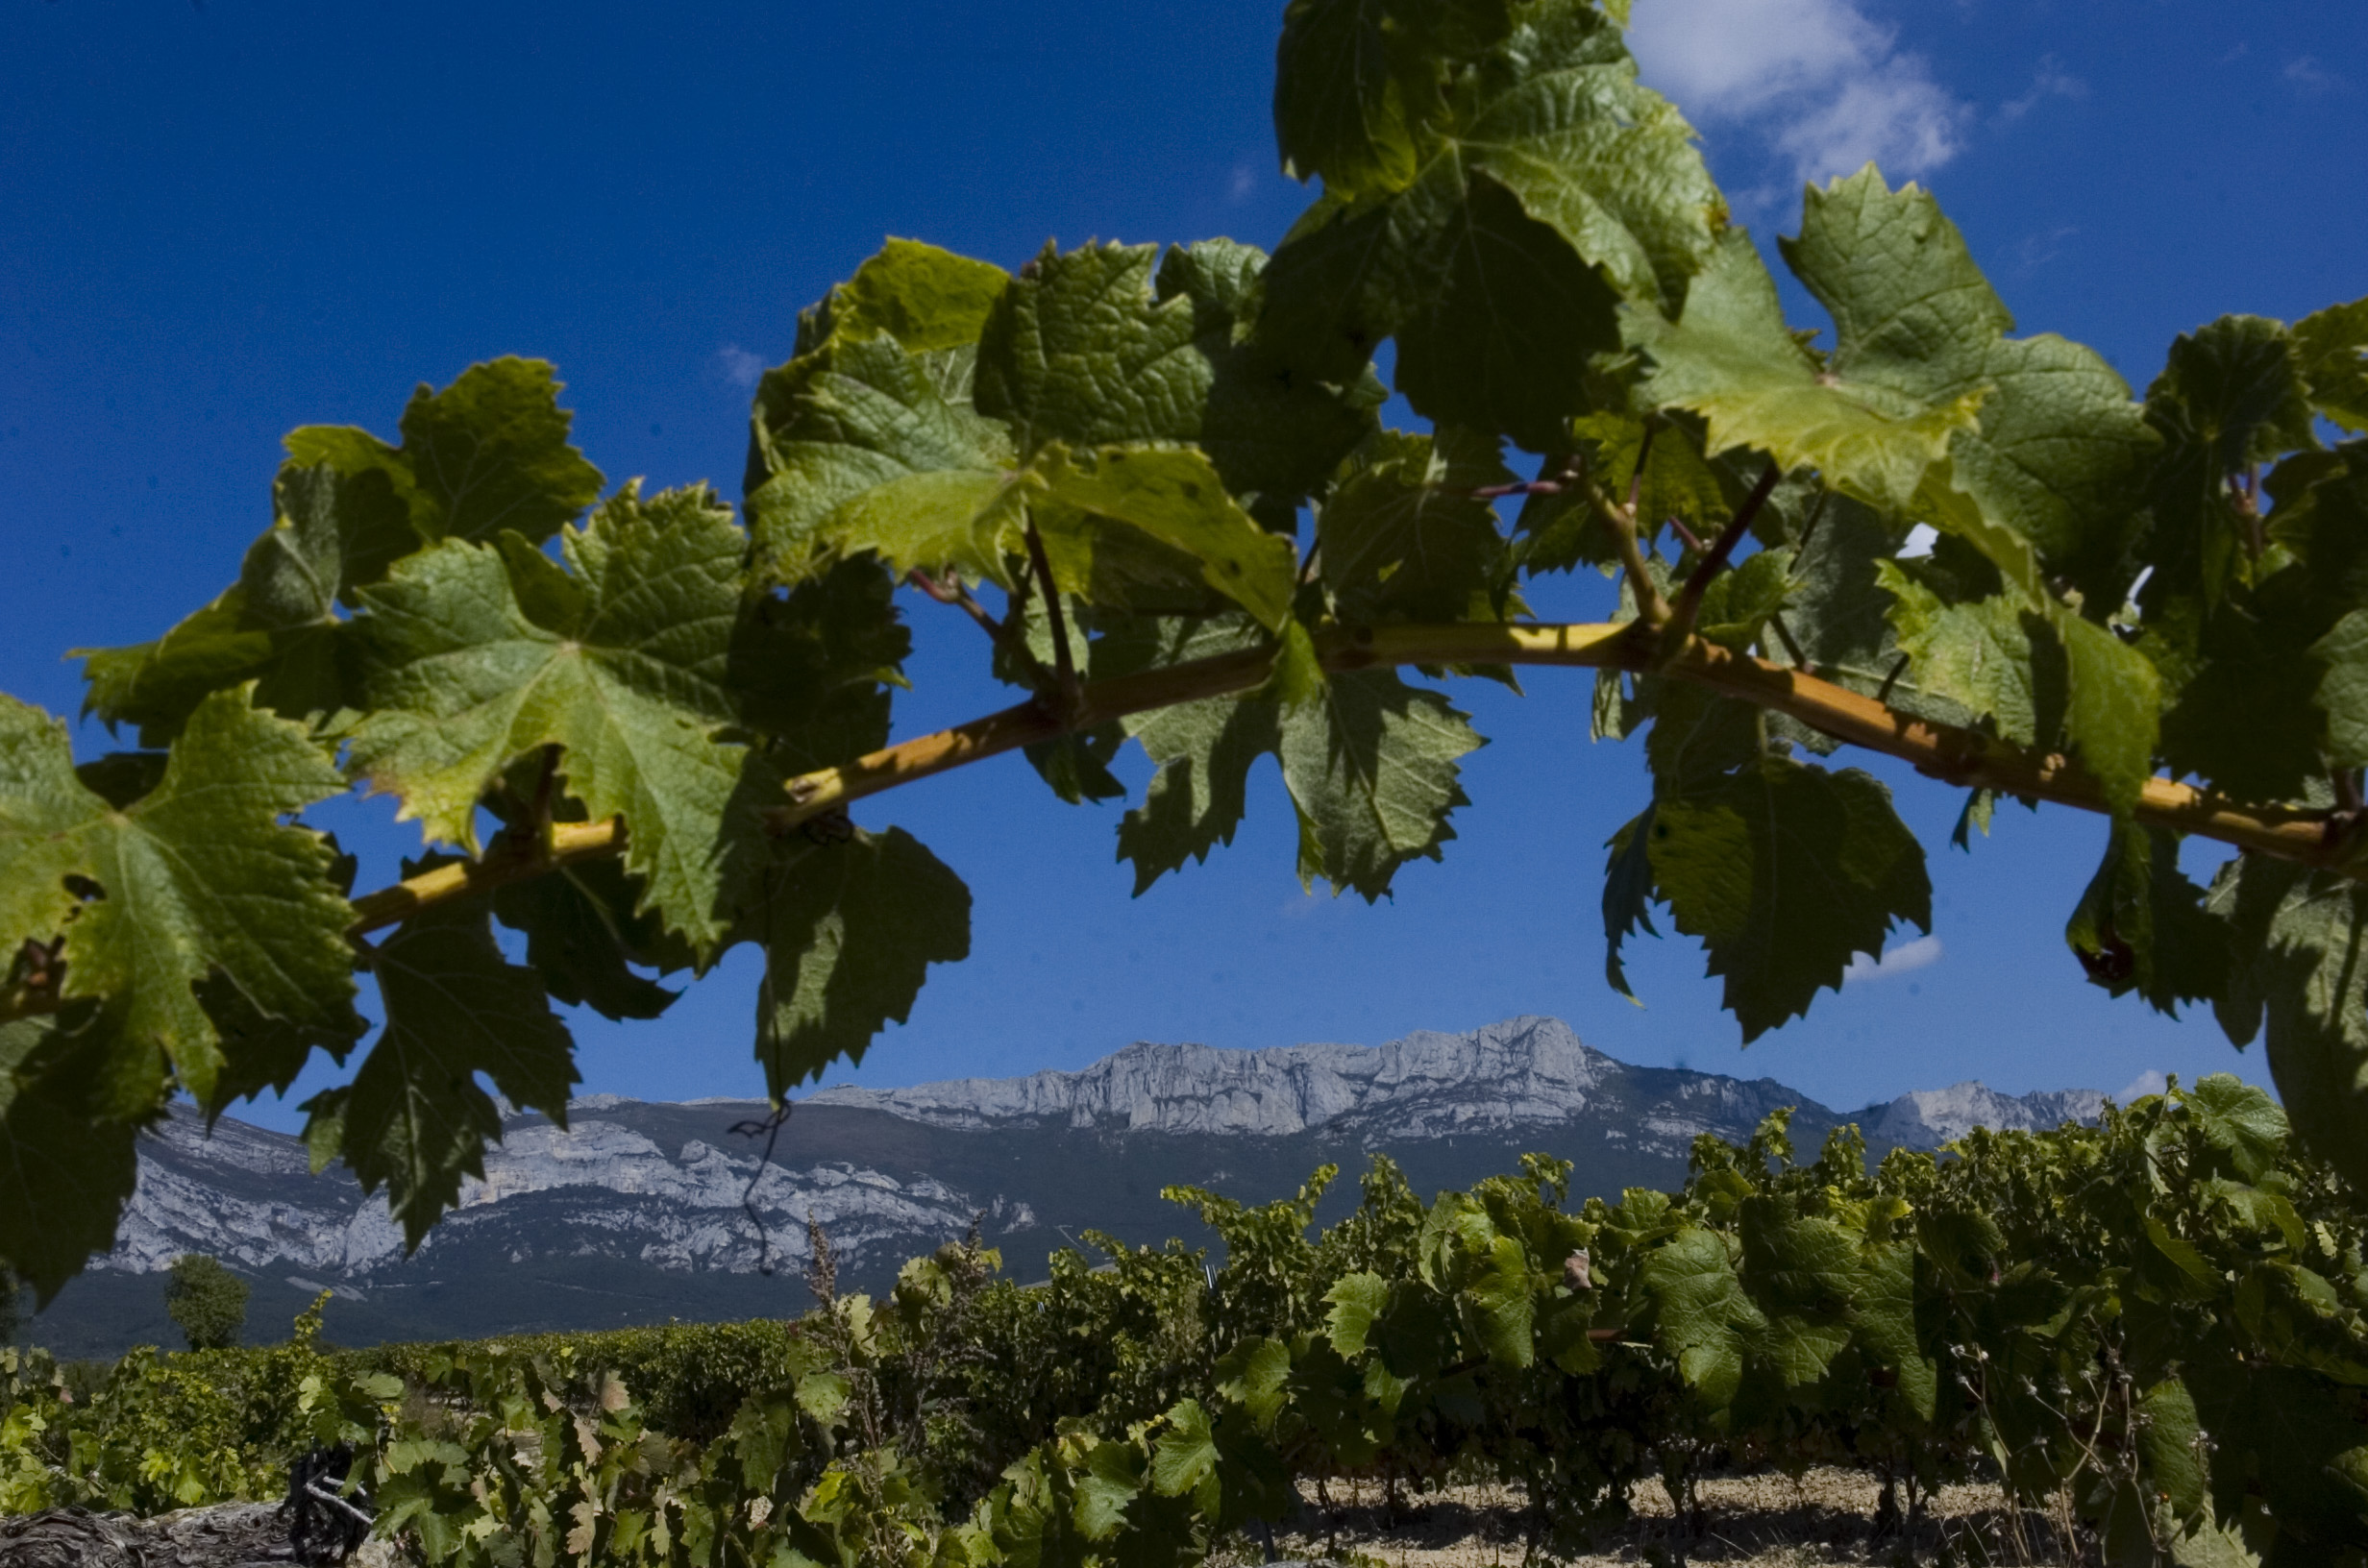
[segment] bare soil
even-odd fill
[[[1705,1480],[1697,1485],[1703,1510],[1696,1521],[1681,1521],[1659,1483],[1640,1484],[1630,1501],[1635,1515],[1625,1527],[1606,1532],[1586,1555],[1543,1554],[1576,1568],[1653,1562],[1748,1565],[1752,1568],[1804,1568],[1808,1565],[1933,1563],[1946,1551],[1954,1562],[2060,1568],[2079,1560],[2063,1552],[2056,1525],[2036,1510],[2012,1511],[1996,1485],[1952,1485],[1924,1500],[1911,1530],[1875,1533],[1882,1482],[1864,1472],[1820,1467],[1797,1481],[1779,1473]],[[1274,1531],[1274,1557],[1360,1564],[1365,1568],[1513,1568],[1525,1560],[1523,1498],[1517,1488],[1464,1486],[1407,1500],[1392,1520],[1377,1483],[1333,1485],[1328,1512],[1311,1486],[1303,1493],[1308,1506],[1295,1529]],[[1264,1541],[1244,1540],[1219,1568],[1251,1568],[1267,1556]]]

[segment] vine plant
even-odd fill
[[[1298,874],[1374,899],[1405,862],[1441,855],[1475,733],[1441,688],[1544,664],[1592,669],[1596,732],[1645,737],[1652,795],[1611,845],[1604,905],[1609,978],[1655,908],[1701,943],[1746,1040],[1797,1016],[1898,924],[1931,924],[1925,856],[1873,776],[1823,760],[1844,745],[1887,753],[1967,794],[1961,841],[2006,796],[2095,812],[2103,854],[2066,933],[2092,979],[2165,1011],[2207,1001],[2239,1044],[2258,1032],[2301,1134],[2356,1179],[2368,1170],[2368,1012],[2359,769],[2368,762],[2368,299],[2287,324],[2230,315],[2178,339],[2142,401],[2091,351],[2051,335],[2023,337],[1931,194],[1868,170],[1810,191],[1780,257],[1830,316],[1831,339],[1788,325],[1760,248],[1730,216],[1677,110],[1637,82],[1616,0],[1291,0],[1278,49],[1274,116],[1285,168],[1320,192],[1270,255],[1233,241],[1047,250],[1017,272],[897,239],[800,319],[793,355],[758,385],[740,516],[706,488],[614,491],[574,447],[549,365],[504,358],[411,397],[392,443],[357,429],[299,429],[234,584],[150,644],[84,651],[88,710],[139,745],[77,763],[62,721],[0,698],[0,1257],[49,1296],[111,1237],[135,1176],[134,1134],[182,1093],[212,1115],[361,1044],[357,976],[373,982],[384,1019],[348,1082],[308,1102],[315,1161],[343,1160],[420,1241],[501,1128],[494,1095],[562,1117],[576,1068],[553,1000],[645,1018],[738,943],[765,949],[754,1046],[776,1098],[906,1015],[929,965],[965,955],[970,897],[955,874],[905,832],[850,821],[856,801],[1016,748],[1069,801],[1122,796],[1108,761],[1132,740],[1158,770],[1118,831],[1139,891],[1233,837],[1254,760],[1274,753],[1299,827]],[[939,733],[886,746],[905,586],[977,622],[1016,705]],[[399,884],[357,894],[351,861],[301,813],[356,788],[393,796],[427,845]],[[1522,599],[1534,576],[1585,569],[1617,580],[1600,624],[1539,624]],[[1392,382],[1430,429],[1386,429],[1374,355],[1390,342]],[[2179,869],[2189,835],[2236,849],[2207,890]]]

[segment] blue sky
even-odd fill
[[[267,512],[280,435],[305,422],[391,427],[409,387],[506,352],[556,362],[587,453],[610,478],[738,486],[751,367],[785,357],[797,312],[895,233],[1015,265],[1046,240],[1276,239],[1305,197],[1277,172],[1267,110],[1278,5],[1115,6],[1039,0],[703,5],[111,3],[13,0],[0,23],[0,690],[71,713],[80,684],[63,648],[144,640],[224,586]],[[1289,805],[1269,772],[1235,848],[1134,900],[1114,854],[1115,809],[1062,807],[1016,758],[878,798],[857,819],[910,827],[967,877],[976,894],[974,958],[935,974],[908,1027],[888,1031],[851,1080],[882,1084],[1078,1066],[1136,1039],[1253,1046],[1465,1028],[1521,1012],[1556,1014],[1617,1057],[1780,1078],[1837,1106],[1978,1076],[2002,1089],[2128,1086],[2149,1071],[2263,1073],[2203,1018],[2172,1023],[2085,986],[2060,931],[2103,842],[2094,819],[2008,810],[1969,857],[1945,848],[1955,794],[1878,764],[1933,857],[1936,933],[1744,1053],[1687,942],[1644,942],[1630,966],[1646,1009],[1605,990],[1597,906],[1605,839],[1643,799],[1640,758],[1586,740],[1587,678],[1541,671],[1521,700],[1484,687],[1458,693],[1495,743],[1469,760],[1459,838],[1378,908],[1298,893]],[[2290,317],[2368,292],[2368,224],[2356,150],[2368,142],[2368,12],[2352,0],[1637,0],[1639,54],[1694,121],[1740,215],[1764,240],[1797,216],[1799,184],[1876,159],[1936,189],[2022,324],[2093,343],[2142,389],[2172,335],[2230,309]],[[585,1089],[668,1098],[760,1090],[747,1048],[754,968],[743,952],[653,1025],[577,1020]],[[917,601],[916,692],[900,705],[901,735],[1001,706],[974,627]],[[378,880],[416,840],[382,801],[333,813]],[[1606,591],[1592,580],[1539,595],[1544,614],[1599,618]],[[253,1119],[291,1126],[292,1108],[265,1102]]]

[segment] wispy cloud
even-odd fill
[[[2078,226],[2061,226],[2026,235],[2018,246],[2018,273],[2028,275],[2055,258],[2060,252],[2062,241],[2080,233]]]
[[[2160,1070],[2148,1069],[2141,1073],[2114,1096],[2115,1103],[2125,1107],[2143,1097],[2161,1094],[2167,1088],[2167,1079]]]
[[[1257,188],[1258,177],[1256,170],[1249,164],[1246,162],[1235,166],[1230,175],[1228,185],[1228,196],[1231,201],[1239,202],[1248,197]]]
[[[1939,961],[1943,954],[1942,942],[1936,935],[1926,935],[1887,950],[1879,959],[1862,953],[1855,956],[1843,973],[1844,985],[1886,979],[1926,968]]]
[[[2306,96],[2317,96],[2346,86],[2345,79],[2328,69],[2312,57],[2306,55],[2294,59],[2283,68],[2283,77],[2297,91]]]
[[[2000,124],[2013,124],[2051,98],[2077,100],[2085,98],[2088,88],[2085,82],[2064,70],[2057,57],[2051,55],[2041,60],[2030,86],[2023,94],[2001,105],[1995,115]]]
[[[735,343],[724,345],[717,353],[716,361],[725,379],[732,384],[743,389],[753,389],[761,378],[766,367],[765,359],[754,353]]]
[[[1652,0],[1639,7],[1629,37],[1645,80],[1671,97],[1690,117],[1706,126],[1733,125],[1760,131],[1801,180],[1815,181],[1848,173],[1872,159],[1893,178],[1925,174],[1956,156],[1973,111],[1935,79],[1924,57],[1898,49],[1895,31],[1868,17],[1853,0]]]

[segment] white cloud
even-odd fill
[[[2162,1094],[2167,1088],[2167,1079],[2160,1070],[2148,1069],[2141,1073],[2113,1097],[2117,1104],[2125,1107],[2145,1096]]]
[[[1228,190],[1229,199],[1236,202],[1242,201],[1253,193],[1258,184],[1258,177],[1254,168],[1246,162],[1235,166],[1229,178]]]
[[[1703,126],[1729,124],[1758,128],[1804,182],[1847,174],[1872,159],[1895,180],[1938,168],[1957,153],[1972,110],[1934,79],[1923,57],[1896,49],[1896,33],[1861,12],[1855,0],[1647,0],[1639,6],[1629,37],[1643,77]]]
[[[717,353],[717,362],[726,380],[742,389],[752,389],[762,377],[767,364],[760,355],[735,343],[726,345]]]
[[[1878,960],[1863,953],[1855,955],[1843,973],[1843,984],[1848,985],[1889,978],[1928,967],[1939,961],[1943,954],[1942,941],[1936,935],[1926,935],[1887,950]]]
[[[2323,66],[2311,56],[2297,57],[2284,67],[2283,78],[2306,96],[2315,96],[2344,86],[2344,79]]]
[[[2055,258],[2060,252],[2062,241],[2080,233],[2078,226],[2060,226],[2050,230],[2026,235],[2018,246],[2018,271],[2026,276]]]
[[[2019,120],[2049,98],[2084,99],[2088,91],[2086,82],[2064,71],[2060,61],[2053,55],[2041,59],[2033,83],[2023,95],[2000,105],[1996,117],[2001,123],[2010,124]]]

